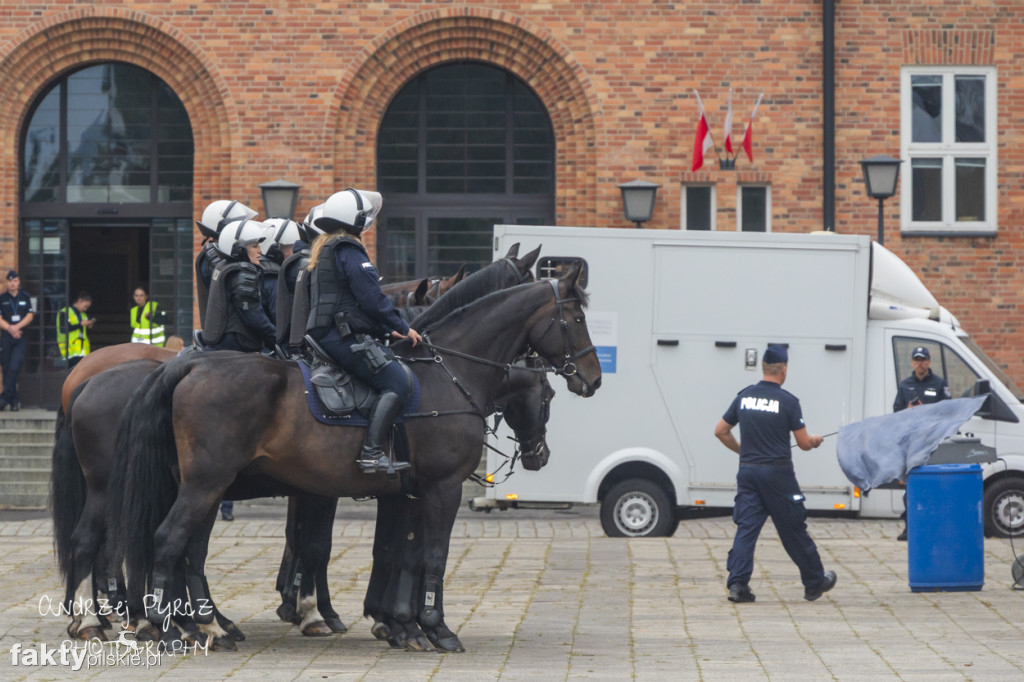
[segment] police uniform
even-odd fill
[[[277,323],[276,315],[277,309],[277,294],[281,264],[270,258],[265,257],[261,257],[260,267],[263,269],[262,277],[261,304],[268,318],[276,329]]]
[[[729,587],[738,586],[745,591],[752,575],[755,546],[765,519],[771,517],[786,551],[798,567],[805,590],[805,597],[817,591],[819,595],[827,581],[818,551],[807,531],[804,499],[795,476],[791,454],[790,433],[805,428],[799,400],[775,382],[763,380],[757,384],[747,387],[738,394],[722,418],[730,426],[740,425],[740,460],[733,517],[737,530],[727,561]]]
[[[275,325],[277,330],[277,342],[281,347],[296,351],[303,335],[309,312],[309,293],[307,268],[310,254],[309,244],[300,240],[293,243],[293,254],[282,262],[278,278],[279,289],[276,299]],[[297,285],[301,276],[301,295]],[[293,338],[293,328],[298,334],[298,338]]]
[[[10,405],[15,410],[19,405],[17,384],[25,359],[26,340],[23,327],[22,338],[16,339],[6,330],[0,332],[0,366],[3,376],[3,390],[0,396],[0,410]],[[25,319],[28,314],[34,314],[30,298],[25,291],[19,290],[18,294],[13,296],[5,290],[0,296],[0,317],[9,324],[16,324]]]
[[[233,261],[225,259],[224,263],[217,267],[211,279],[206,319],[203,329],[204,340],[212,349],[255,352],[263,348],[274,349],[276,331],[262,306],[261,268],[247,261]]]
[[[935,374],[930,369],[924,379],[919,380],[914,372],[900,382],[893,407],[894,413],[907,408],[909,404],[919,400],[923,404],[929,404],[941,401],[950,397],[950,390],[945,379]]]
[[[311,278],[311,311],[306,326],[307,330],[333,358],[338,364],[381,392],[393,392],[399,396],[403,404],[411,395],[413,388],[407,369],[398,362],[391,362],[379,369],[368,366],[364,357],[352,347],[363,342],[358,336],[366,335],[378,339],[386,338],[392,330],[406,335],[410,328],[381,289],[378,274],[361,242],[349,236],[339,236],[326,244],[321,251]],[[333,319],[339,313],[344,313],[352,333],[343,337]]]
[[[197,297],[200,316],[200,326],[205,327],[206,312],[208,307],[209,293],[213,272],[218,266],[227,262],[225,258],[217,251],[212,241],[205,242],[196,258],[195,265]]]

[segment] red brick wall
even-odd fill
[[[737,182],[770,183],[774,231],[808,231],[822,228],[822,3],[816,0],[546,3],[491,1],[483,5],[442,2],[312,3],[307,0],[106,2],[99,6],[75,2],[9,0],[0,12],[0,267],[16,261],[18,144],[29,106],[52,79],[85,63],[115,59],[142,65],[172,85],[189,111],[196,141],[195,211],[226,195],[259,207],[258,184],[281,177],[302,184],[299,215],[340,187],[374,185],[376,130],[391,97],[419,70],[451,60],[476,59],[508,69],[534,88],[551,113],[557,148],[556,220],[563,225],[626,226],[616,184],[641,177],[662,184],[651,229],[678,228],[682,182],[698,180],[717,184],[719,229],[734,229]],[[1015,2],[852,0],[836,3],[836,231],[875,235],[878,204],[865,196],[859,161],[872,155],[899,153],[899,68],[913,64],[979,64],[998,68],[999,154],[998,236],[994,237],[900,237],[898,196],[885,203],[886,245],[905,258],[936,295],[1022,384],[1024,361],[1013,351],[1024,344],[1017,298],[1024,282],[1020,263],[1024,118],[1024,4]],[[694,174],[689,171],[697,111],[692,90],[700,89],[716,140],[721,142],[729,85],[733,88],[737,140],[758,94],[766,93],[755,126],[754,163],[740,155],[736,171],[721,171],[713,158]]]

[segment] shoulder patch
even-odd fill
[[[369,262],[369,261],[361,263],[361,267],[364,269],[372,269],[373,267],[372,263]]]

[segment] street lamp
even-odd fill
[[[641,180],[636,180],[618,185],[621,192],[625,218],[631,222],[635,222],[638,229],[642,227],[642,223],[650,220],[653,212],[657,190],[661,185]]]
[[[292,219],[295,211],[300,185],[284,180],[279,180],[260,184],[266,218],[283,218]]]
[[[879,245],[884,245],[883,210],[883,201],[895,194],[902,160],[882,155],[860,161],[862,166],[863,174],[868,196],[878,199],[879,208],[878,219],[878,240]]]

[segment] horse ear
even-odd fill
[[[569,267],[564,276],[559,279],[567,282],[571,286],[578,286],[582,277],[583,271],[583,261],[579,259],[575,259]]]
[[[505,257],[507,259],[514,258],[518,256],[519,246],[520,248],[520,243],[517,242],[511,246],[508,252]]]
[[[422,306],[430,305],[426,297],[430,282],[429,278],[425,278],[420,282],[415,291],[414,297],[415,305]]]
[[[453,286],[458,283],[464,279],[466,275],[467,265],[463,264],[452,278],[451,282]]]
[[[520,259],[516,259],[515,263],[521,274],[525,274],[530,271],[530,270],[536,262],[539,256],[542,246],[542,244],[535,249],[524,256]]]

